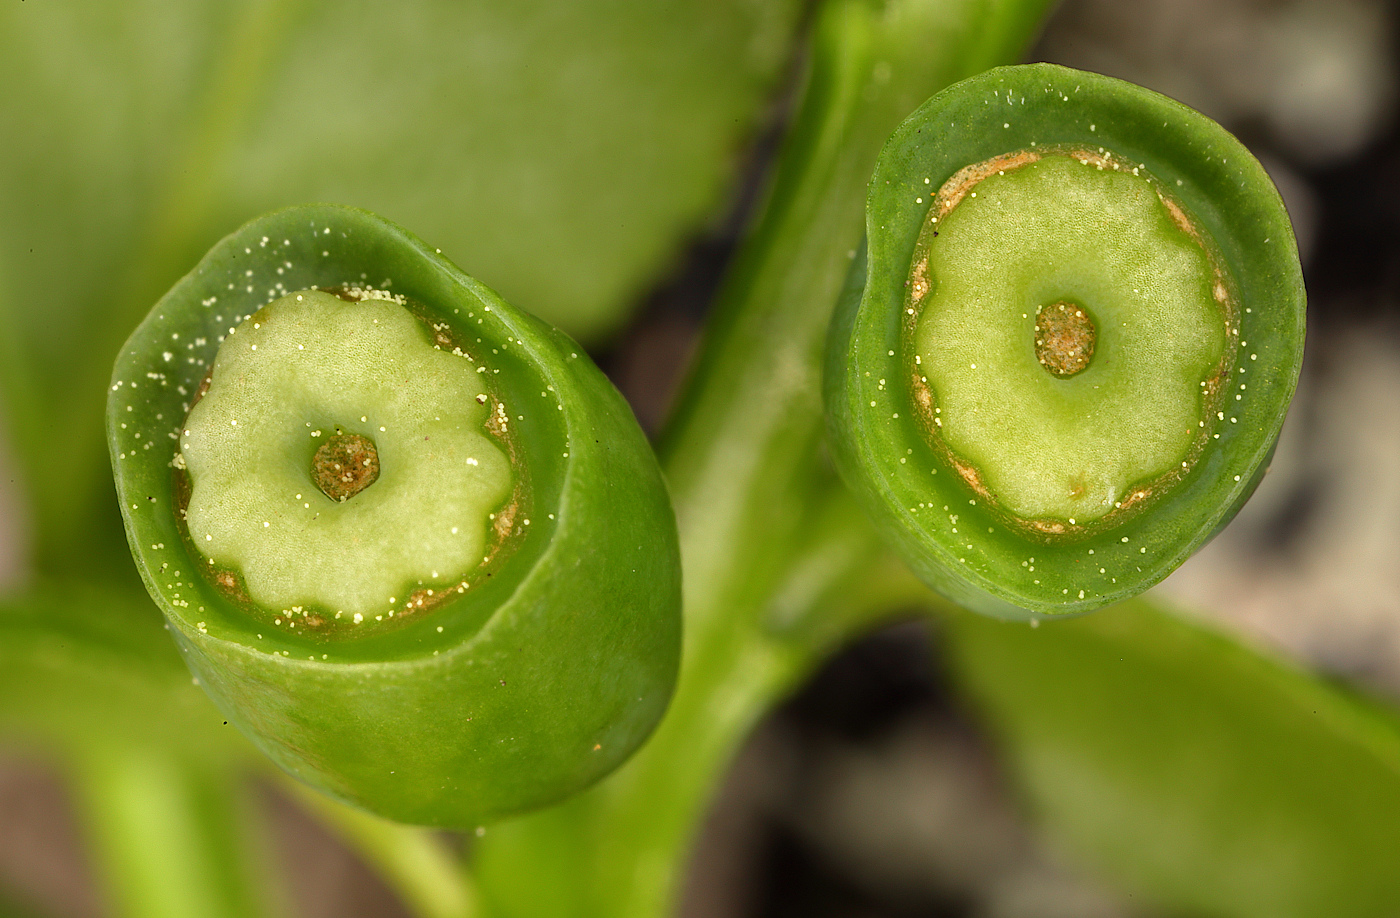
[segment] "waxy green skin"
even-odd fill
[[[1264,474],[1295,386],[1302,358],[1305,296],[1294,236],[1281,200],[1261,166],[1234,137],[1204,116],[1148,90],[1098,75],[1041,64],[995,69],[950,87],[928,101],[899,128],[882,151],[868,196],[866,247],[858,253],[830,329],[824,385],[828,426],[838,467],[886,537],[927,584],[963,606],[997,617],[1017,619],[1086,612],[1139,593],[1168,575],[1234,516]],[[1227,413],[1202,457],[1183,480],[1148,508],[1105,532],[1075,542],[1036,539],[1012,530],[930,449],[906,385],[908,352],[902,313],[916,240],[935,193],[957,170],[1002,154],[1038,147],[1106,149],[1118,159],[1145,166],[1211,238],[1237,287],[1241,347],[1220,407]],[[881,379],[900,382],[880,388]]]
[[[366,212],[336,206],[307,206],[264,215],[223,240],[161,300],[127,343],[116,364],[108,405],[109,445],[128,536],[144,581],[199,682],[234,723],[283,769],[338,798],[402,822],[462,827],[556,801],[594,782],[627,758],[661,719],[675,682],[680,650],[680,571],[674,515],[650,447],[623,399],[571,339],[508,305],[403,229]],[[353,282],[387,288],[421,305],[490,367],[489,385],[511,414],[511,434],[525,466],[529,525],[508,558],[477,576],[467,593],[396,628],[331,639],[277,630],[254,620],[196,572],[206,562],[182,540],[174,494],[175,434],[223,336],[247,315],[286,292]]]

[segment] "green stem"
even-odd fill
[[[765,212],[737,261],[719,305],[699,364],[661,450],[678,516],[685,572],[685,653],[679,687],[666,719],[643,751],[603,785],[557,808],[489,830],[477,852],[484,898],[495,911],[514,916],[659,916],[670,910],[688,845],[726,763],[760,716],[818,662],[824,652],[884,611],[881,605],[846,615],[806,613],[793,603],[818,600],[829,591],[804,579],[804,559],[826,550],[861,568],[870,558],[860,551],[805,539],[823,517],[840,517],[821,496],[832,485],[818,458],[822,424],[819,377],[826,326],[853,251],[860,245],[866,184],[882,142],[915,105],[948,83],[1016,55],[1038,25],[1047,0],[948,3],[835,1],[825,5],[817,18],[805,95],[780,160]],[[554,894],[540,891],[540,876],[550,876]]]
[[[735,596],[733,627],[711,629],[704,644],[687,652],[682,684],[661,727],[639,754],[603,784],[561,806],[486,830],[477,848],[477,866],[488,914],[519,916],[657,916],[667,914],[684,866],[684,854],[712,791],[739,743],[773,702],[792,690],[831,646],[877,621],[890,607],[884,594],[857,605],[842,602],[854,583],[864,585],[873,564],[882,565],[879,541],[844,491],[831,488],[816,503],[804,538],[794,547],[786,569],[766,583],[763,594]],[[549,890],[539,888],[538,876],[550,876]]]
[[[105,880],[113,913],[132,918],[266,918],[270,904],[259,894],[268,888],[249,842],[250,805],[236,776],[216,766],[192,762],[157,748],[113,745],[85,749],[75,762],[79,800],[87,816],[100,875]]]
[[[460,858],[449,849],[438,832],[394,823],[339,803],[295,780],[283,779],[281,786],[373,867],[418,918],[472,918],[480,913],[476,890]]]

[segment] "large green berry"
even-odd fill
[[[319,205],[260,217],[223,241],[154,308],[124,348],[113,377],[107,420],[117,486],[137,564],[199,681],[235,723],[286,770],[347,801],[404,822],[460,826],[555,801],[601,777],[629,756],[661,716],[675,680],[679,654],[679,561],[673,513],[651,451],[624,400],[570,339],[511,307],[402,229],[361,211]]]

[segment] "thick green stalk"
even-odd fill
[[[238,785],[241,779],[219,767],[192,761],[155,747],[114,745],[86,749],[75,764],[79,798],[86,816],[113,914],[133,918],[266,918],[274,904],[263,895],[268,888],[249,842],[250,803]]]
[[[395,890],[417,918],[475,918],[480,912],[475,888],[461,866],[460,859],[434,830],[395,823],[337,802],[301,783],[283,776],[282,787],[374,868],[382,879]]]
[[[913,2],[882,4],[842,0],[825,5],[817,19],[806,92],[779,164],[763,218],[746,244],[721,300],[703,355],[662,450],[681,529],[685,579],[685,649],[681,682],[666,719],[643,751],[611,779],[561,807],[490,829],[478,848],[480,876],[487,905],[504,915],[659,916],[670,910],[686,852],[708,799],[734,750],[764,711],[818,661],[824,651],[867,619],[860,615],[835,628],[822,628],[790,605],[807,545],[802,535],[823,515],[821,493],[831,485],[820,464],[820,361],[826,326],[853,251],[860,245],[866,184],[883,140],[915,105],[946,84],[1016,55],[1039,23],[1046,0],[953,3]],[[551,877],[552,895],[542,895],[541,876]],[[805,625],[785,628],[775,618]]]

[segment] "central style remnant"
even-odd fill
[[[1093,356],[1097,337],[1095,325],[1082,306],[1070,302],[1061,301],[1038,309],[1034,331],[1036,355],[1042,366],[1056,377],[1070,377],[1086,369]]]
[[[1146,502],[1187,474],[1215,427],[1218,396],[1235,351],[1230,283],[1188,215],[1145,170],[1100,151],[1033,149],[968,166],[939,189],[921,235],[909,286],[910,378],[930,442],[976,493],[1001,510],[1010,524],[1052,537],[1086,531]]]
[[[319,490],[328,497],[338,502],[347,500],[363,491],[378,479],[380,470],[377,447],[370,438],[351,433],[338,432],[317,449],[312,461],[312,476]]]

